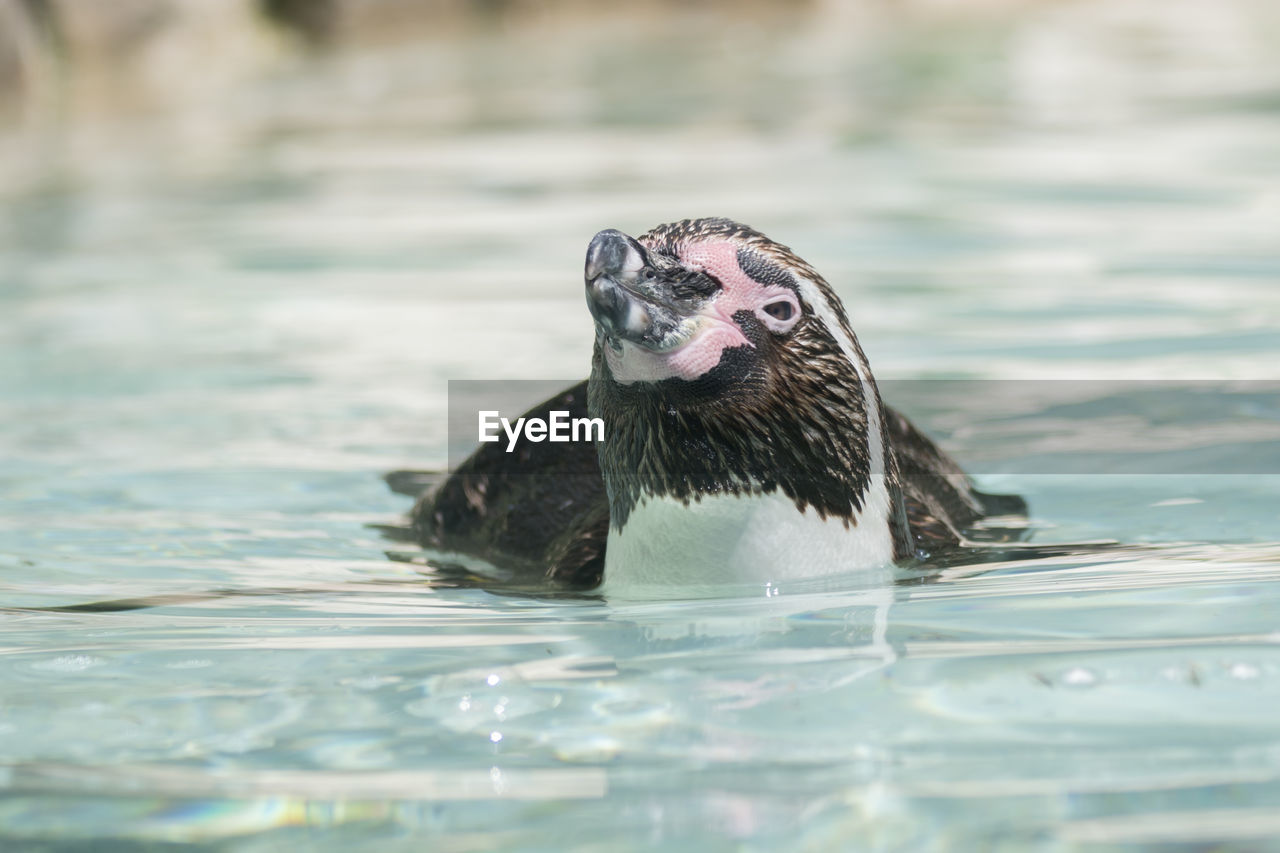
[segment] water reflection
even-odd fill
[[[52,796],[97,829],[127,820],[131,837],[218,838],[294,825],[426,828],[408,802],[436,802],[432,831],[463,833],[479,816],[459,804],[485,801],[489,819],[520,828],[509,840],[537,838],[536,817],[495,803],[549,800],[596,833],[650,825],[650,818],[569,805],[581,798],[640,799],[664,810],[663,831],[696,832],[694,814],[729,822],[754,838],[761,813],[854,838],[902,812],[939,821],[956,810],[1004,810],[1011,796],[1027,802],[1017,825],[1030,832],[1053,814],[1039,810],[1070,790],[1076,803],[1061,831],[1102,832],[1095,815],[1119,817],[1151,806],[1152,791],[1176,792],[1197,808],[1236,808],[1220,791],[1262,798],[1271,788],[1269,703],[1280,669],[1274,650],[1276,549],[1151,548],[1126,560],[1014,563],[897,592],[791,588],[679,602],[552,602],[477,594],[415,603],[385,584],[317,591],[312,604],[294,611],[292,593],[258,601],[252,609],[208,615],[209,600],[125,613],[50,614],[6,623],[5,681],[13,690],[38,691],[47,739],[10,747],[5,824],[29,839],[58,831],[39,817]],[[700,793],[695,797],[660,783],[675,771]],[[97,767],[103,749],[132,757],[126,765]],[[100,797],[107,786],[132,792],[125,802]],[[59,632],[77,639],[61,648],[48,641]],[[1232,761],[1218,761],[1227,737]],[[343,802],[343,817],[323,817]]]

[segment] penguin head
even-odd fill
[[[586,297],[595,321],[596,341],[587,401],[591,415],[603,418],[605,437],[597,450],[609,497],[611,524],[621,530],[633,506],[646,495],[663,495],[687,502],[706,494],[763,494],[778,491],[793,499],[801,511],[813,506],[821,516],[852,522],[861,508],[873,475],[888,472],[879,400],[871,373],[833,290],[807,262],[757,231],[726,219],[695,219],[661,225],[635,239],[613,229],[599,232],[588,247],[585,272]]]
[[[837,297],[813,268],[788,249],[750,228],[725,218],[682,220],[657,227],[635,239],[611,228],[595,235],[588,248],[585,267],[586,296],[596,327],[595,377],[615,389],[617,398],[658,394],[673,406],[716,404],[750,409],[789,398],[805,380],[841,383],[856,381],[857,372],[848,362],[863,360]]]

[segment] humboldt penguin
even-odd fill
[[[412,533],[440,567],[465,567],[503,578],[577,589],[619,585],[778,581],[909,563],[980,539],[1018,539],[1027,507],[1019,496],[982,494],[958,465],[900,414],[882,403],[870,367],[836,292],[815,269],[789,249],[750,227],[718,217],[663,224],[636,238],[612,229],[599,232],[587,247],[584,294],[596,327],[591,377],[525,413],[545,420],[554,411],[603,420],[602,441],[523,443],[512,453],[504,442],[485,444],[419,500],[412,513]],[[391,483],[408,492],[418,480],[402,471]],[[1013,518],[1011,525],[979,524],[995,516]]]

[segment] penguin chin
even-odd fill
[[[667,347],[655,348],[625,340],[608,340],[601,348],[611,376],[616,383],[627,385],[644,382],[653,383],[671,380],[694,382],[710,374],[725,360],[726,351],[756,348],[736,324],[712,317],[703,317],[696,330],[685,339]]]
[[[669,368],[651,379],[623,380],[615,377],[603,353],[597,360],[591,383],[595,410],[610,423],[615,419],[628,420],[635,417],[648,417],[652,412],[681,413],[704,421],[734,421],[748,412],[758,412],[772,405],[775,379],[766,357],[749,344],[721,349],[716,363],[709,369],[687,378],[672,373]]]

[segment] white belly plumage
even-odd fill
[[[603,586],[606,592],[633,586],[730,583],[777,582],[891,566],[893,557],[893,542],[888,522],[890,503],[883,475],[874,475],[857,524],[847,526],[838,519],[822,519],[812,507],[801,513],[791,499],[779,492],[752,496],[708,495],[687,505],[673,498],[646,496],[633,508],[622,531],[609,530]]]

